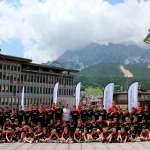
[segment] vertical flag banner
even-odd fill
[[[134,107],[135,109],[137,107],[138,97],[138,82],[136,82],[130,85],[132,86],[129,87],[128,94],[128,111],[131,112],[132,112],[132,108]]]
[[[108,110],[111,106],[113,99],[114,87],[114,83],[110,83],[105,87],[104,92],[104,97],[103,101],[104,109],[108,111]]]
[[[76,107],[77,109],[80,103],[80,95],[81,83],[79,82],[76,87],[75,100],[76,98]]]
[[[58,98],[58,89],[59,83],[57,82],[54,87],[53,94],[53,103],[55,103],[56,105]]]
[[[22,89],[21,100],[21,109],[24,110],[24,85]]]

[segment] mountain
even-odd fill
[[[148,49],[139,47],[135,45],[131,45],[115,44],[110,43],[107,45],[100,45],[96,43],[92,43],[84,47],[76,49],[77,50],[70,50],[66,51],[63,55],[59,57],[56,61],[63,65],[63,66],[71,68],[82,69],[86,68],[89,66],[100,63],[117,63],[130,64],[145,63],[149,63],[150,65],[150,50]]]
[[[130,83],[137,81],[140,83],[140,87],[143,89],[150,89],[150,83],[146,81],[148,81],[150,77],[150,49],[141,47],[135,45],[131,45],[115,44],[110,43],[107,45],[101,45],[96,43],[92,43],[84,47],[73,50],[68,50],[54,62],[50,62],[50,65],[54,65],[57,66],[57,65],[65,67],[70,68],[80,69],[81,71],[80,72],[76,74],[76,82],[82,81],[81,82],[86,86],[92,85],[95,86],[99,86],[103,87],[107,84],[111,82],[113,82],[121,88],[125,90],[127,90]]]

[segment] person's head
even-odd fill
[[[78,126],[79,125],[81,125],[81,120],[79,118],[77,121]]]
[[[130,130],[131,128],[131,131],[134,131],[134,126],[131,126]]]
[[[79,128],[76,128],[75,132],[76,130],[76,133],[79,133],[80,129],[79,131]]]
[[[43,133],[46,134],[47,134],[47,129],[45,128],[43,128]]]
[[[102,121],[103,120],[102,116],[99,116],[99,121]]]
[[[85,127],[84,129],[84,133],[87,133],[87,129]]]
[[[57,120],[57,124],[61,124],[61,121],[59,120]]]
[[[112,130],[112,133],[116,133],[117,131],[116,127],[115,129],[114,127]]]
[[[53,125],[54,122],[52,118],[49,122],[50,125]]]
[[[25,125],[25,121],[22,121],[22,125]]]
[[[73,109],[73,111],[76,111],[76,106],[74,104]]]
[[[145,133],[146,131],[146,129],[144,128],[142,128],[142,132]]]
[[[107,133],[108,132],[108,128],[103,128],[103,133]]]
[[[125,128],[123,126],[121,129],[121,133],[125,133]]]
[[[117,121],[117,118],[115,118],[117,117],[113,118],[113,120],[116,124]]]
[[[118,134],[121,134],[121,130],[118,130]]]
[[[99,135],[100,131],[99,129],[98,129],[96,129],[96,133],[98,133]]]
[[[149,109],[147,105],[144,106],[144,111],[148,111]]]
[[[116,106],[116,104],[114,100],[112,102],[112,106]]]
[[[67,134],[68,132],[68,128],[66,126],[64,129],[64,133]]]

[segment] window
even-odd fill
[[[2,70],[2,64],[0,62],[0,70]]]

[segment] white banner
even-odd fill
[[[59,83],[57,82],[54,87],[53,94],[53,103],[57,104],[58,96],[58,89]]]
[[[113,99],[114,87],[114,83],[112,83],[108,84],[105,88],[104,92],[104,96],[103,101],[104,109],[108,111],[109,108],[111,107]]]
[[[79,82],[76,87],[75,97],[76,101],[76,107],[77,109],[80,103],[80,93],[81,83]]]
[[[129,88],[128,93],[128,111],[131,112],[133,107],[136,108],[137,107],[138,97],[138,82],[133,83]]]
[[[21,109],[24,110],[24,85],[22,89],[21,100]]]

